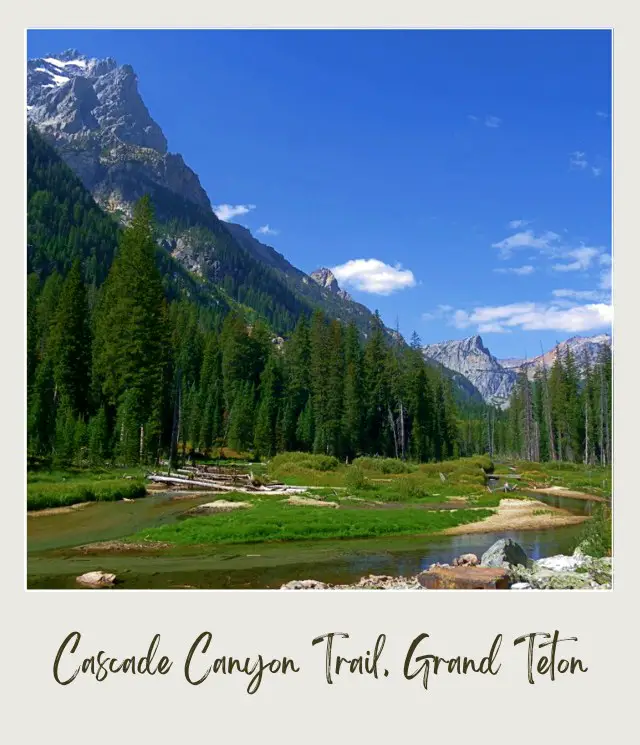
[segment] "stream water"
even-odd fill
[[[189,508],[211,498],[174,499],[172,493],[161,493],[132,502],[101,502],[66,513],[27,517],[27,587],[32,588],[78,588],[75,578],[82,573],[97,569],[113,572],[123,581],[118,586],[125,589],[230,588],[277,588],[290,580],[310,578],[333,583],[351,583],[368,574],[414,575],[435,562],[450,562],[453,557],[469,552],[480,555],[499,538],[509,537],[521,544],[532,559],[570,551],[582,526],[576,525],[544,530],[512,531],[452,536],[392,537],[373,539],[308,541],[285,544],[260,544],[173,548],[161,555],[130,551],[125,553],[83,554],[74,548],[88,543],[120,538],[144,528],[174,521]],[[593,502],[534,493],[537,499],[575,514],[589,514],[593,506]]]

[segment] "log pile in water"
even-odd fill
[[[152,473],[148,474],[147,479],[155,483],[164,483],[175,486],[179,490],[194,487],[200,489],[209,489],[215,492],[263,493],[271,495],[285,495],[298,494],[307,491],[306,487],[289,486],[276,482],[266,484],[261,481],[255,479],[252,473],[225,470],[221,467],[209,466],[187,466],[177,469],[174,474]]]

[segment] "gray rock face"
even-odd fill
[[[499,539],[481,556],[480,566],[502,568],[512,566],[527,566],[529,561],[525,551],[519,544],[510,539]]]
[[[88,188],[102,207],[112,212],[120,212],[125,219],[130,216],[132,204],[143,194],[163,189],[210,211],[212,206],[196,175],[184,162],[181,156],[168,153],[166,137],[151,116],[138,92],[137,77],[129,64],[120,66],[111,58],[101,60],[87,58],[72,49],[64,53],[27,61],[27,118],[55,148]]]
[[[568,349],[573,355],[579,370],[583,367],[583,360],[588,359],[593,362],[601,352],[602,348],[611,346],[611,338],[607,333],[591,337],[572,337],[540,356],[529,360],[512,358],[499,360],[486,348],[481,337],[477,335],[460,340],[449,341],[428,345],[422,348],[424,357],[435,361],[447,368],[463,375],[472,382],[487,403],[505,407],[508,403],[519,372],[524,371],[532,381],[536,372],[545,365],[549,370],[558,355],[564,355]]]
[[[326,289],[344,299],[350,299],[350,295],[345,291],[340,289],[338,282],[330,269],[324,267],[312,272],[309,276],[321,287]]]
[[[451,370],[465,376],[478,390],[487,402],[502,405],[506,403],[512,391],[516,378],[516,373],[512,370],[505,369],[483,344],[482,338],[478,335],[464,339],[444,342],[423,346],[423,354],[425,358],[434,360]]]

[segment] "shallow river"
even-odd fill
[[[334,583],[353,582],[368,574],[414,575],[434,562],[450,562],[455,556],[469,552],[480,555],[499,538],[508,537],[518,541],[532,559],[569,551],[583,526],[577,525],[539,531],[512,531],[453,536],[391,537],[372,539],[308,541],[285,544],[260,544],[213,546],[203,551],[202,547],[174,548],[162,556],[135,552],[85,555],[76,551],[73,547],[92,542],[120,538],[145,528],[176,520],[181,513],[208,498],[172,500],[165,492],[132,502],[96,503],[68,513],[27,518],[28,549],[27,584],[29,588],[77,588],[75,576],[96,569],[113,572],[122,580],[121,589],[232,588],[276,588],[293,579],[314,579]],[[537,499],[577,514],[588,514],[592,508],[592,502],[535,493]]]

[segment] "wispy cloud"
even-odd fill
[[[611,290],[612,286],[612,273],[610,268],[601,273],[599,287],[603,290]]]
[[[256,205],[250,204],[241,204],[237,205],[223,204],[218,205],[213,205],[213,211],[220,220],[227,222],[238,216],[246,214],[257,207]]]
[[[503,267],[494,269],[494,272],[498,273],[507,274],[512,274],[520,276],[524,276],[529,275],[535,272],[535,268],[531,265],[524,265],[519,267],[513,267],[505,268]]]
[[[520,219],[515,219],[517,220],[512,220],[508,223],[508,227],[512,229],[516,229],[527,226],[530,222],[531,221]]]
[[[272,235],[274,236],[279,234],[279,230],[271,228],[269,224],[265,224],[257,229],[257,233],[265,235]]]
[[[588,165],[588,162],[585,157],[585,152],[579,151],[574,151],[570,156],[570,167],[580,169],[586,169]]]
[[[381,295],[389,295],[393,293],[416,285],[416,281],[412,271],[408,269],[403,269],[399,263],[393,266],[387,264],[377,259],[358,259],[350,260],[343,264],[330,269],[340,284],[351,287],[364,292]]]
[[[499,250],[501,259],[508,259],[515,250],[526,248],[531,249],[536,249],[545,252],[553,252],[558,249],[560,237],[557,233],[550,231],[537,235],[531,229],[519,232],[491,245]]]
[[[487,127],[492,128],[497,128],[501,126],[502,122],[502,118],[492,115],[485,115],[481,122]],[[473,114],[468,114],[466,118],[473,122],[479,122],[482,118],[478,116]]]
[[[463,329],[475,326],[480,333],[504,333],[516,329],[528,331],[540,331],[545,330],[572,333],[584,332],[607,327],[612,323],[613,311],[611,303],[593,303],[563,307],[557,303],[543,303],[526,302],[497,306],[486,306],[476,307],[472,311],[456,310],[451,314],[451,322],[456,328]]]
[[[556,298],[560,299],[577,300],[600,302],[605,301],[608,297],[607,293],[596,290],[585,290],[563,289],[557,289],[552,291],[552,295]]]
[[[601,255],[603,249],[591,247],[584,246],[566,252],[565,257],[575,259],[568,263],[560,264],[556,264],[552,267],[554,271],[566,272],[579,271],[585,271],[589,269],[595,259]]]
[[[596,112],[596,116],[600,118],[604,119],[608,118],[608,114],[605,112],[600,110]]]
[[[587,158],[585,152],[581,151],[575,151],[570,154],[569,163],[569,167],[573,170],[590,171],[594,177],[600,176],[603,170],[602,167],[597,166],[593,166]]]

